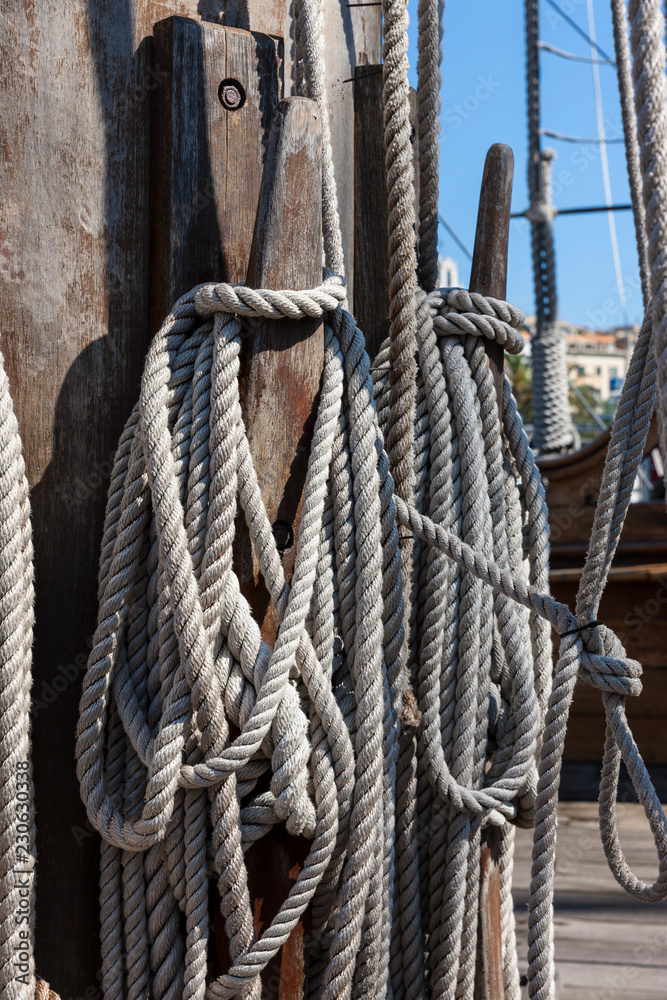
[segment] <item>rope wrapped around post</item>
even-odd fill
[[[387,865],[385,851],[393,842],[393,782],[405,660],[398,524],[426,543],[420,564],[429,569],[418,626],[419,759],[433,823],[443,810],[472,838],[465,870],[474,868],[475,831],[487,823],[536,823],[531,909],[530,996],[552,997],[549,933],[558,776],[569,704],[577,675],[602,690],[608,719],[601,811],[604,844],[616,878],[639,899],[667,896],[665,820],[625,720],[623,698],[640,692],[640,669],[605,626],[581,630],[595,615],[600,588],[575,616],[546,592],[546,518],[542,485],[507,383],[503,395],[502,425],[510,452],[504,460],[491,432],[499,418],[481,339],[492,337],[516,352],[523,315],[510,305],[455,289],[421,295],[416,420],[416,495],[428,513],[394,495],[382,433],[388,411],[387,343],[374,363],[375,385],[361,335],[344,309],[345,282],[331,274],[312,292],[273,292],[223,284],[198,286],[179,300],[149,349],[139,400],[120,440],[110,487],[100,569],[100,614],[82,692],[77,738],[77,770],[89,819],[104,837],[101,866],[103,985],[106,998],[142,995],[151,981],[160,996],[232,997],[240,990],[256,994],[259,974],[311,901],[312,997],[377,996],[367,961],[386,962],[395,996],[406,977],[389,955],[390,908],[399,897],[402,871]],[[249,454],[238,401],[238,359],[244,316],[323,316],[326,324],[326,362],[308,473],[294,576],[287,586]],[[645,328],[623,390],[584,580],[605,578],[622,523],[654,400],[649,327]],[[448,995],[461,975],[469,979],[474,935],[462,908],[465,885],[439,864],[440,853],[457,867],[461,849],[460,833],[450,844],[427,843],[425,915],[432,934],[429,980],[435,995]],[[308,857],[276,919],[255,939],[243,860],[244,849],[277,821],[313,839]],[[659,880],[647,887],[627,871],[615,831],[613,804],[620,758],[625,760],[651,823],[662,860]],[[264,644],[239,588],[230,559],[238,497],[280,624],[273,651]],[[208,986],[201,959],[209,931],[206,881],[211,871],[217,878],[233,966]],[[473,704],[454,696],[450,721],[440,716],[438,663],[479,671],[490,655],[492,667]],[[563,636],[552,690],[547,622]],[[517,983],[510,924],[506,925],[506,983]],[[451,756],[454,732],[470,741],[468,765]],[[485,615],[476,638],[467,606]],[[480,474],[486,486],[482,507],[471,485]],[[528,540],[527,565],[515,552],[520,538]],[[270,774],[270,790],[255,790],[264,773]],[[459,923],[453,956],[446,937]],[[447,570],[453,561],[466,571],[461,579]],[[185,913],[186,937],[181,939],[178,911]],[[434,471],[427,491],[425,455]],[[132,862],[144,855],[143,877]]]

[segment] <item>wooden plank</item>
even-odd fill
[[[573,760],[601,760],[604,743],[605,722],[603,714],[577,715],[577,724],[568,728],[565,746],[565,758]],[[632,715],[628,715],[641,756],[647,764],[667,765],[667,749],[665,745],[665,719],[644,717],[633,726]]]
[[[482,182],[472,263],[471,268],[470,291],[504,300],[506,294],[510,211],[513,176],[513,153],[509,146],[498,143],[491,147],[486,158]],[[504,352],[502,346],[490,341],[486,347],[494,378],[500,411],[502,411],[502,395],[504,360]]]
[[[506,294],[507,260],[511,198],[513,175],[513,152],[507,145],[495,144],[490,149],[486,158],[481,188],[469,291],[504,299]],[[501,1000],[504,996],[504,979],[502,961],[502,939],[500,910],[499,835],[497,828],[489,827],[482,835],[482,861],[480,899],[480,923],[475,991],[476,1000]],[[501,345],[489,343],[485,349],[493,375],[500,411],[502,407],[504,353]]]
[[[327,97],[332,139],[333,162],[336,178],[349,298],[352,305],[354,286],[354,172],[352,167],[354,158],[354,97],[352,80],[357,65],[378,65],[381,61],[381,7],[342,3],[337,0],[323,0],[322,9],[326,46],[324,91]],[[204,0],[212,11],[216,9],[215,18],[211,12],[211,19],[222,20],[227,24],[293,40],[293,5],[290,0],[268,3],[264,0],[227,0],[222,9],[212,0]],[[293,80],[294,45],[285,45],[285,81]],[[285,96],[297,92],[286,85]]]
[[[556,960],[558,965],[561,990],[565,991],[573,988],[599,992],[603,995],[607,991],[622,1000],[625,990],[641,990],[645,998],[665,996],[665,970],[661,968],[619,964],[569,961],[569,959],[558,959],[558,950],[556,947]],[[567,1000],[567,993],[563,992],[563,997]]]
[[[356,322],[365,335],[367,350],[372,360],[389,333],[389,276],[388,221],[382,97],[383,79],[381,66],[357,67],[354,86],[355,132],[355,174],[354,297]]]
[[[245,279],[247,270],[270,122],[283,88],[279,75],[282,58],[282,41],[263,35],[173,16],[154,25],[154,71],[159,82],[152,104],[151,203],[152,218],[151,329],[157,329],[174,301],[197,283],[216,280],[237,282]],[[228,101],[230,92],[238,101],[238,108]],[[220,89],[227,80],[225,94]]]
[[[323,326],[318,320],[258,322],[244,344],[241,361],[242,410],[267,514],[279,537],[281,526],[295,541],[282,557],[287,579],[291,575],[297,543],[302,497],[324,357]],[[321,283],[321,129],[319,113],[311,101],[293,97],[279,104],[273,123],[248,270],[248,284],[253,287],[306,289]],[[275,830],[249,849],[247,857],[254,908],[266,925],[284,899],[309,847],[306,841]],[[278,626],[241,518],[237,523],[236,566],[242,590],[247,597],[266,640],[272,645]],[[267,990],[271,982],[280,984],[280,1000],[296,1000],[303,995],[305,984],[304,924],[302,920],[262,978]]]
[[[667,580],[667,563],[645,563],[634,565],[612,565],[609,574],[609,582],[616,581],[632,582],[660,580],[664,576]],[[580,580],[582,573],[582,567],[573,567],[569,568],[552,570],[549,577],[552,582],[575,582]]]

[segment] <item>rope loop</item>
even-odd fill
[[[301,291],[287,290],[251,289],[242,284],[231,285],[227,283],[203,284],[195,290],[194,302],[199,316],[208,319],[220,314],[271,319],[285,318],[295,320],[307,317],[318,318],[337,309],[346,297],[346,284],[344,278],[326,271],[325,281],[315,289]]]
[[[474,293],[461,288],[444,288],[435,290],[426,297],[433,319],[433,327],[438,336],[455,335],[471,335],[485,338],[501,344],[508,353],[519,354],[525,346],[524,341],[519,331],[523,325],[526,316],[521,310],[504,301]]]

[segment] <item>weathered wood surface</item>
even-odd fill
[[[354,253],[354,297],[356,322],[364,334],[368,353],[372,359],[389,333],[389,275],[388,220],[382,96],[383,79],[381,66],[358,67],[354,83],[355,216]]]
[[[470,291],[501,299],[505,298],[506,292],[510,213],[514,163],[512,150],[504,144],[494,144],[487,153],[481,187],[470,283]],[[490,827],[483,833],[480,902],[480,928],[475,992],[476,1000],[504,1000],[504,985],[500,905],[499,846],[499,834],[496,828]],[[504,353],[501,345],[487,343],[486,350],[493,376],[500,409],[502,404]]]
[[[253,321],[241,355],[241,402],[249,443],[268,517],[274,526],[278,545],[289,534],[293,542],[281,557],[289,581],[297,548],[301,505],[324,358],[323,325],[315,319],[297,321]],[[248,271],[248,284],[252,287],[307,289],[321,284],[321,118],[315,105],[304,98],[292,98],[279,104],[272,127]],[[247,859],[257,929],[267,926],[292,886],[308,849],[308,842],[277,829],[248,850]],[[241,516],[237,520],[236,567],[241,587],[261,627],[263,637],[273,645],[278,625]],[[301,921],[262,977],[268,995],[275,995],[279,983],[281,1000],[298,1000],[303,996],[305,980],[304,926],[307,921]]]
[[[153,24],[175,14],[284,37],[284,92],[291,93],[293,42],[290,2],[257,0],[64,0],[54,7],[8,0],[3,4],[0,43],[0,337],[25,450],[32,496],[36,567],[35,698],[34,749],[38,837],[37,967],[64,998],[98,998],[98,841],[86,824],[74,770],[74,738],[81,679],[96,618],[96,578],[106,490],[115,445],[136,397],[149,333],[150,122],[152,98],[160,81],[152,65]],[[327,82],[347,261],[353,261],[353,91],[348,82],[356,64],[380,62],[380,10],[376,7],[354,10],[331,0],[325,0]]]
[[[157,24],[154,31],[154,69],[158,83],[152,103],[151,196],[151,329],[157,329],[174,300],[196,284],[214,280],[233,282],[245,280],[271,120],[282,93],[282,39],[174,16]],[[225,80],[239,97],[239,107],[224,107],[220,89]]]
[[[605,433],[575,454],[560,456],[544,456],[537,461],[545,483],[551,535],[551,565],[560,568],[582,566],[590,537],[610,433]],[[646,563],[664,561],[667,554],[667,537],[665,531],[664,503],[660,502],[631,503],[621,536],[616,558],[617,566],[623,562]],[[657,445],[657,425],[654,419],[650,429],[646,447],[646,454]]]
[[[649,906],[632,899],[616,883],[606,863],[600,841],[596,803],[567,803],[560,804],[555,877],[555,954],[560,1000],[648,1000],[665,996],[667,989],[667,903]],[[620,803],[618,811],[621,840],[632,868],[642,878],[652,882],[657,869],[654,846],[641,806]],[[514,882],[515,911],[521,973],[526,970],[527,930],[526,902],[530,876],[531,831],[517,830]]]

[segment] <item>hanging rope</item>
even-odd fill
[[[392,840],[393,809],[388,808],[395,760],[403,638],[396,519],[423,541],[418,642],[419,758],[430,792],[425,885],[419,907],[398,914],[402,941],[428,938],[426,982],[431,996],[471,995],[476,951],[479,833],[484,823],[536,822],[530,917],[530,996],[551,997],[550,921],[557,786],[567,714],[577,674],[603,690],[608,722],[601,803],[605,844],[616,878],[641,899],[667,896],[666,823],[626,724],[623,697],[640,692],[639,668],[605,627],[583,628],[594,618],[643,451],[654,398],[649,326],[642,333],[620,401],[576,617],[547,594],[546,511],[538,473],[507,385],[502,421],[508,452],[500,453],[494,388],[480,337],[494,338],[516,352],[521,314],[500,303],[457,290],[426,298],[431,323],[419,329],[420,374],[416,423],[416,491],[429,515],[393,496],[380,430],[390,416],[387,343],[374,365],[381,370],[373,388],[360,332],[340,306],[344,283],[331,277],[313,293],[267,292],[223,285],[202,286],[180,299],[150,349],[139,400],[119,444],[109,497],[100,571],[100,618],[83,690],[77,742],[78,772],[89,818],[104,837],[101,886],[104,996],[204,996],[209,864],[217,879],[233,966],[207,989],[216,998],[259,989],[257,975],[285,940],[312,898],[313,997],[377,996],[377,977],[389,961],[393,901],[407,891],[399,846],[395,879],[384,849]],[[287,587],[252,465],[237,399],[241,316],[326,316],[326,366],[308,473],[294,577]],[[283,908],[258,940],[254,939],[242,850],[279,821],[312,838],[311,850]],[[613,805],[621,755],[645,806],[663,862],[659,880],[649,888],[629,873],[617,843]],[[230,566],[237,496],[281,624],[273,652],[264,645]],[[390,969],[394,996],[413,992],[415,955],[403,947]],[[517,982],[511,908],[504,905],[504,960],[508,989]],[[551,695],[549,635],[542,618],[564,636]],[[508,899],[512,836],[503,838],[504,900]],[[259,777],[271,773],[271,791],[254,792]],[[178,909],[185,913],[186,939],[180,939]]]
[[[2,464],[0,480],[0,605],[3,611],[0,631],[0,711],[2,718],[0,733],[0,988],[3,997],[14,998],[32,996],[35,989],[34,955],[35,900],[34,887],[35,844],[34,799],[30,744],[30,703],[33,617],[33,556],[29,498],[21,441],[3,363],[0,356],[0,452]]]
[[[667,80],[665,73],[664,17],[658,0],[630,0],[628,9],[637,130],[642,175],[642,187],[645,212],[645,230],[648,241],[648,257],[658,384],[658,418],[662,451],[667,452],[667,263],[664,252],[667,235],[667,193],[664,182],[664,158],[667,140]],[[624,11],[613,7],[616,34],[627,36]],[[627,92],[627,79],[623,70],[619,65],[619,80]],[[635,208],[635,226],[641,230],[641,213]],[[633,193],[633,206],[638,182],[635,178]]]

